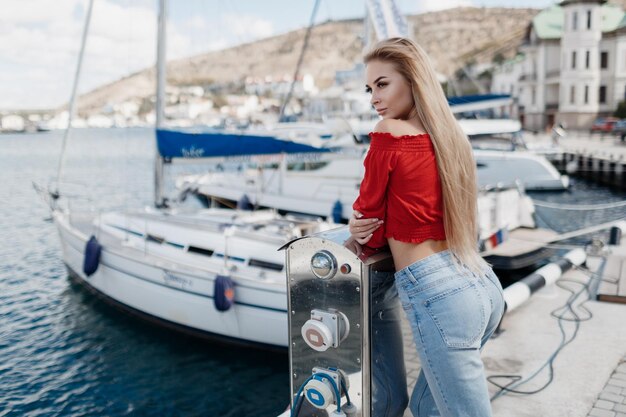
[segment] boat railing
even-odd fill
[[[510,190],[515,189],[521,194],[525,194],[525,189],[523,184],[520,180],[516,180],[512,183],[507,183],[499,182],[495,184],[490,184],[479,187],[479,194],[485,194],[493,192],[498,192]]]

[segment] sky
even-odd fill
[[[39,109],[55,108],[69,101],[77,63],[88,0],[3,0],[0,16],[0,110]],[[315,0],[170,0],[168,8],[167,57],[173,59],[189,56],[283,33],[308,25]],[[78,91],[82,93],[150,66],[154,65],[156,53],[157,0],[95,0]],[[415,14],[461,6],[492,7],[523,7],[544,8],[554,4],[556,0],[396,0],[398,7],[406,14]],[[315,22],[364,16],[365,4],[364,0],[321,0]]]

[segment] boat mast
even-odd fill
[[[166,19],[167,13],[166,8],[167,4],[167,0],[159,0],[157,47],[156,74],[156,121],[155,132],[163,127],[165,98],[166,74]],[[164,194],[163,183],[164,159],[160,154],[157,146],[155,158],[155,181],[154,188],[155,192],[154,201],[155,206],[159,208],[166,206]]]
[[[90,0],[85,20],[85,25],[83,31],[80,50],[74,80],[69,106],[68,115],[68,122],[63,136],[62,145],[57,172],[55,191],[51,193],[53,199],[57,199],[60,195],[59,189],[62,176],[65,158],[65,150],[71,127],[74,114],[76,110],[76,97],[84,54],[90,23],[94,0]]]
[[[280,122],[284,119],[285,111],[293,93],[294,87],[298,77],[303,60],[305,52],[307,48],[312,30],[313,28],[316,15],[320,1],[316,0],[311,16],[309,25],[306,32],[302,48],[297,62],[295,71],[291,85],[282,105],[281,108],[278,120]]]

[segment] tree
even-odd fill
[[[626,118],[626,101],[620,101],[616,110],[614,113],[614,116],[620,118]]]
[[[500,52],[497,52],[493,57],[492,62],[498,65],[502,64],[505,60],[505,59],[504,55]]]

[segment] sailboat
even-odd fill
[[[285,349],[288,340],[287,303],[283,254],[276,249],[287,242],[304,235],[326,230],[337,225],[313,216],[281,216],[274,210],[249,211],[214,208],[188,212],[176,207],[163,195],[163,163],[192,159],[241,158],[247,160],[297,159],[306,160],[326,150],[267,134],[254,136],[192,130],[182,131],[166,129],[163,125],[163,110],[165,83],[165,49],[166,1],[161,0],[158,27],[156,132],[157,150],[155,169],[155,207],[102,213],[82,212],[71,209],[70,198],[59,190],[63,168],[63,151],[59,164],[56,189],[47,191],[42,187],[36,187],[49,204],[60,237],[63,259],[71,278],[104,300],[135,316],[198,336],[268,349]],[[88,10],[70,105],[70,115],[63,143],[64,151],[75,107],[76,92],[92,8],[92,0]]]

